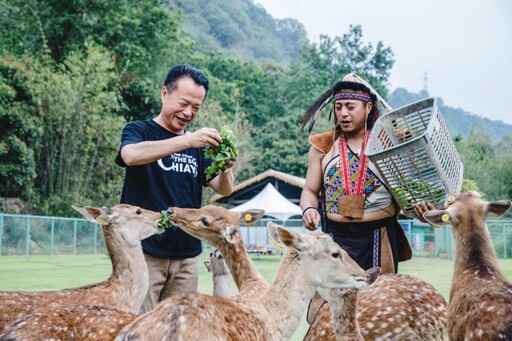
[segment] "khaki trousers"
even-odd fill
[[[170,296],[190,292],[197,292],[198,288],[198,260],[199,256],[191,258],[179,259],[164,259],[146,254],[144,254],[149,272],[149,282],[148,291],[140,311],[140,315],[152,309],[160,302]]]

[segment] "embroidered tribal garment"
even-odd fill
[[[339,197],[347,194],[344,185],[343,172],[341,169],[341,164],[339,154],[329,161],[324,171],[324,180],[325,198],[326,212],[331,213],[338,213]],[[391,195],[376,176],[377,172],[370,163],[367,171],[366,177],[363,181],[362,186],[362,193],[364,193],[365,200],[364,213],[374,212],[385,208],[392,204],[392,199]],[[351,150],[348,154],[349,166],[348,175],[351,186],[355,187],[357,183],[359,159]]]

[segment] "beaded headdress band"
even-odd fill
[[[369,94],[365,92],[352,90],[350,89],[343,89],[338,92],[334,94],[333,99],[335,101],[342,99],[343,100],[359,100],[365,102],[372,102],[372,100]]]
[[[316,100],[306,111],[301,120],[302,129],[309,121],[309,132],[311,133],[313,127],[319,114],[325,106],[327,106],[334,98],[334,101],[341,99],[355,99],[376,104],[377,97],[367,86],[359,82],[345,81],[340,81],[335,84],[318,98]],[[378,106],[375,104],[372,110],[376,113],[372,119],[376,119],[378,115]]]

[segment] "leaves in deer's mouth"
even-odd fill
[[[163,229],[167,229],[171,227],[172,225],[170,220],[167,214],[167,212],[166,210],[162,210],[161,213],[161,219],[157,224],[158,228]]]
[[[238,154],[237,145],[237,141],[235,136],[231,128],[227,126],[224,126],[221,131],[220,134],[223,141],[219,146],[215,147],[208,146],[205,151],[205,156],[213,159],[212,165],[205,169],[206,181],[210,181],[219,171],[219,170],[223,170],[226,164],[229,160],[236,159]]]

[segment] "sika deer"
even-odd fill
[[[205,262],[208,272],[212,272],[213,282],[213,295],[216,296],[226,297],[231,296],[231,274],[229,268],[224,260],[222,255],[219,250],[215,249],[210,255],[210,260]]]
[[[372,268],[367,270],[369,286],[360,291],[356,289],[318,289],[322,296],[329,304],[322,305],[303,340],[348,340],[352,341],[363,340],[363,335],[365,340],[441,340],[445,333],[446,303],[443,297],[430,285],[414,277],[406,275],[380,275],[380,268]],[[279,242],[271,230],[270,236],[274,241]],[[364,323],[360,329],[358,321]]]
[[[238,295],[253,296],[257,296],[268,289],[268,284],[259,273],[254,264],[248,255],[241,236],[240,224],[252,224],[258,221],[264,214],[264,210],[250,210],[243,212],[231,212],[222,207],[212,205],[208,205],[199,209],[169,208],[167,214],[174,225],[178,226],[191,235],[206,242],[220,251],[225,261],[228,266],[239,291]]]
[[[81,304],[103,306],[133,313],[137,313],[145,296],[148,285],[148,270],[143,255],[140,241],[159,232],[157,223],[161,218],[160,212],[155,212],[124,204],[120,204],[111,208],[79,207],[73,207],[88,219],[101,225],[107,250],[112,262],[113,271],[110,277],[102,282],[85,286],[54,291],[31,292],[11,291],[0,292],[0,306],[2,307],[0,315],[0,333],[10,324],[22,317],[33,312],[35,307],[63,307]]]
[[[50,307],[46,309],[38,308],[34,313],[27,315],[13,323],[10,327],[0,334],[0,341],[30,341],[53,340],[96,341],[109,341],[113,340],[122,328],[136,318],[136,315],[129,312],[103,307],[88,305],[75,305],[67,307]]]
[[[456,244],[454,270],[451,289],[447,323],[450,340],[512,340],[512,285],[504,276],[499,268],[494,248],[489,235],[488,228],[485,221],[487,217],[501,217],[509,210],[512,205],[511,201],[505,200],[490,202],[483,201],[479,193],[474,191],[465,193],[448,195],[445,204],[446,210],[431,210],[424,214],[424,218],[431,223],[437,225],[451,224],[454,237]]]
[[[353,290],[344,292],[337,290],[337,294],[330,297],[320,290],[322,296],[328,300],[329,305],[324,304],[318,312],[307,333],[304,340],[319,341],[338,340],[444,340],[446,336],[446,327],[447,305],[443,296],[428,283],[411,275],[399,274],[383,274],[373,284],[357,292]]]
[[[288,340],[297,327],[307,304],[313,295],[317,287],[336,288],[358,288],[366,286],[366,273],[327,235],[322,233],[308,234],[298,234],[277,226],[280,238],[288,248],[282,260],[274,281],[267,291],[257,298],[231,297],[227,298],[193,294],[173,296],[163,301],[153,310],[143,315],[124,328],[116,340],[250,340]]]

